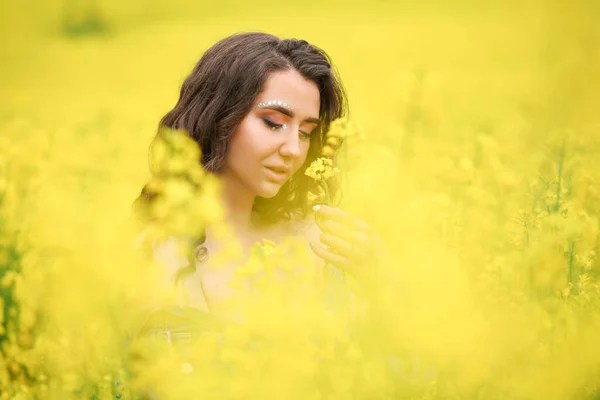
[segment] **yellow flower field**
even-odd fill
[[[0,399],[493,399],[597,399],[600,395],[600,120],[600,50],[599,3],[591,0],[506,2],[364,1],[249,2],[226,0],[213,4],[183,0],[79,1],[53,0],[6,3],[0,16],[0,364]],[[153,142],[160,118],[174,106],[182,81],[205,50],[216,41],[235,32],[256,30],[305,39],[329,52],[350,96],[350,121],[361,129],[346,133],[341,125],[331,138],[351,137],[340,167],[343,176],[341,208],[371,223],[390,252],[381,262],[367,262],[362,267],[374,272],[368,285],[349,280],[353,292],[332,312],[323,312],[319,298],[306,290],[316,278],[296,265],[309,262],[308,244],[260,242],[238,274],[254,279],[262,294],[239,302],[251,316],[246,323],[223,326],[182,350],[160,341],[128,340],[143,324],[147,308],[163,301],[178,301],[180,294],[166,285],[162,260],[146,256],[153,239],[188,234],[209,223],[226,245],[217,258],[237,257],[240,250],[221,221],[223,210],[215,198],[220,184],[195,164],[200,152],[191,140],[170,130]],[[154,217],[141,236],[134,202],[146,183],[162,196],[145,211]],[[292,284],[281,284],[278,275],[295,273]],[[324,155],[330,156],[338,142],[331,139]],[[193,244],[176,246],[183,258]],[[302,303],[284,300],[299,295]]]

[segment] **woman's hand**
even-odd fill
[[[312,208],[315,212],[315,221],[321,230],[320,243],[310,242],[311,248],[315,254],[327,262],[334,265],[358,279],[373,278],[373,269],[376,265],[379,257],[383,255],[386,251],[379,237],[373,229],[365,222],[348,214],[340,209],[323,205],[319,205]]]

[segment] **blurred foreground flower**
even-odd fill
[[[196,142],[188,136],[186,132],[166,128],[162,128],[157,135],[152,145],[150,155],[150,166],[153,176],[144,189],[143,197],[138,202],[138,211],[142,213],[143,219],[149,223],[149,228],[156,233],[160,232],[164,235],[193,236],[202,231],[207,224],[213,223],[222,219],[224,212],[219,195],[220,186],[217,178],[205,171],[201,164],[201,154]]]

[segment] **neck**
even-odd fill
[[[252,231],[254,228],[252,220],[252,211],[255,195],[242,185],[235,179],[229,179],[230,177],[222,176],[222,198],[225,209],[225,217],[227,222],[237,231],[241,233]]]

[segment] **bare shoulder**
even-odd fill
[[[135,244],[136,248],[141,251],[154,262],[164,267],[166,275],[170,277],[181,268],[189,265],[189,261],[185,252],[186,246],[186,238],[181,238],[172,236],[166,237],[157,237],[150,234],[147,229],[138,235]]]

